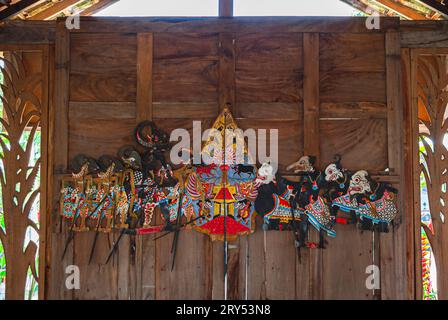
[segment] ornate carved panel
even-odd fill
[[[423,236],[428,238],[430,246],[434,255],[438,277],[436,283],[431,283],[429,266],[430,262],[425,254],[429,251],[428,245],[422,247],[423,255],[422,275],[423,279],[424,299],[430,294],[431,286],[437,287],[438,299],[448,299],[448,278],[444,273],[448,267],[448,195],[447,191],[448,177],[448,54],[433,54],[422,54],[417,56],[415,72],[416,80],[414,99],[417,103],[418,115],[419,120],[418,124],[419,152],[419,173],[421,177],[420,191],[421,201],[421,226],[424,230]],[[429,210],[425,210],[426,205]]]
[[[42,52],[36,52],[9,51],[0,56],[1,87],[0,96],[2,108],[2,113],[0,119],[1,130],[0,137],[0,178],[2,210],[0,214],[3,221],[0,230],[0,238],[4,256],[6,273],[5,278],[6,299],[27,299],[36,297],[38,276],[39,218],[41,166],[40,150],[43,85],[42,67]]]

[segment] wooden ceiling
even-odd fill
[[[91,15],[115,3],[120,0],[0,0],[0,20],[12,19],[33,20],[52,20],[58,17],[79,14],[83,16]],[[403,19],[410,20],[431,20],[448,19],[448,0],[333,0],[344,2],[357,9],[361,14],[370,15],[374,13],[384,16],[397,16]],[[228,17],[232,15],[233,11],[233,0],[215,0],[220,2],[219,8],[220,16]]]
[[[437,20],[448,19],[448,0],[339,0],[352,6],[364,14],[370,15],[375,12],[382,16],[397,16],[406,20]]]

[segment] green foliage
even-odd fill
[[[3,246],[0,241],[0,284],[3,283],[6,276],[6,258],[5,258]],[[5,226],[4,225],[4,218],[3,211],[1,208],[0,215],[0,229],[1,227],[4,231]]]
[[[423,300],[437,300],[437,291],[436,293],[432,287],[430,290],[430,292],[427,292],[427,286],[425,285],[423,285]]]

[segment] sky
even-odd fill
[[[344,3],[338,0],[234,0],[234,15],[237,16],[338,16],[352,16],[356,10]],[[96,16],[218,16],[218,0],[120,0],[115,4],[94,15]]]

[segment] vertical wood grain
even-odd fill
[[[152,101],[152,87],[153,53],[153,33],[139,33],[137,36],[137,96],[136,100],[137,108],[136,112],[137,118],[137,122],[144,120],[149,120],[153,118]]]
[[[114,73],[104,74],[104,71],[113,70],[118,70],[116,67],[121,61],[115,50],[119,46],[124,44],[118,42],[112,37],[100,36],[96,34],[85,34],[77,36],[69,32],[70,38],[69,81],[69,102],[83,100],[103,101],[115,95],[101,95],[101,93],[117,90],[112,80]],[[92,261],[89,263],[89,254],[94,242],[95,232],[79,232],[73,237],[74,264],[80,268],[82,275],[80,279],[80,290],[73,290],[74,299],[119,299],[119,275],[130,259],[123,259],[124,263],[120,265],[120,252],[125,242],[120,244],[118,252],[108,264],[104,263],[112,244],[112,239],[116,234],[107,234],[99,233]],[[68,128],[68,143],[69,149],[68,160],[78,152],[87,154],[94,157],[99,157],[87,148],[94,141],[87,136],[89,132],[96,132],[92,137],[99,136],[107,129],[118,139],[117,134],[110,126],[101,126],[99,122],[89,122],[89,118],[81,119],[71,118],[69,115]],[[81,150],[74,153],[73,148],[76,144],[77,137],[80,137]],[[111,51],[110,58],[104,60],[105,48],[104,42],[108,43],[107,49]],[[107,140],[99,144],[106,149],[111,149]],[[69,224],[65,222],[63,228],[68,228]],[[123,77],[124,82],[131,77]],[[62,27],[66,27],[61,19]],[[68,111],[72,109],[69,103]],[[88,126],[79,130],[83,125]],[[95,113],[95,109],[89,112]],[[124,294],[120,289],[120,295]],[[120,76],[120,73],[114,72]],[[132,131],[127,134],[131,135]]]
[[[221,111],[227,104],[231,104],[232,112],[235,110],[235,34],[231,33],[221,33],[219,36],[219,96],[219,106]]]
[[[395,221],[400,225],[393,228],[389,233],[381,234],[380,238],[381,258],[380,256],[381,263],[380,267],[381,273],[381,295],[382,299],[404,299],[406,296],[407,283],[406,268],[406,220],[411,213],[404,211],[403,198],[405,197],[403,185],[403,151],[402,147],[403,139],[403,134],[402,130],[403,118],[402,92],[400,33],[395,31],[388,31],[385,36],[386,58],[387,111],[388,143],[388,159],[390,172],[400,176],[398,204],[399,214]]]
[[[232,112],[236,112],[235,101],[235,33],[221,33],[219,36],[219,74],[218,101],[220,110],[229,105]],[[240,239],[228,243],[227,272],[227,299],[238,299],[239,295],[239,287],[238,283],[239,279],[240,255]],[[213,280],[212,299],[222,299],[225,297],[224,276],[224,257],[223,259],[224,250],[222,242],[216,242],[211,245],[213,252]]]
[[[256,228],[254,234],[240,239],[240,264],[239,295],[239,299],[243,300],[247,299],[252,300],[261,300],[266,299],[266,269],[267,269],[264,243],[265,233],[262,228],[263,222],[262,217],[258,216],[255,219],[255,226]]]
[[[210,244],[212,250],[211,254],[212,258],[212,300],[223,300],[225,296],[224,293],[224,260],[223,253],[224,255],[223,241],[211,241],[209,238]]]
[[[420,300],[423,298],[422,278],[422,267],[421,236],[421,217],[420,182],[420,175],[419,144],[418,139],[419,131],[418,108],[417,74],[418,53],[418,49],[410,49],[410,103],[410,119],[411,135],[412,169],[413,197],[411,215],[412,213],[413,233],[414,238],[412,246],[414,247],[414,257],[413,257],[415,266],[413,283],[415,284],[415,299]]]
[[[304,72],[304,124],[304,148],[305,154],[316,156],[319,162],[320,151],[319,148],[320,144],[318,138],[319,134],[319,105],[320,101],[319,96],[319,34],[315,33],[305,33],[303,37]]]
[[[319,106],[320,102],[319,93],[319,33],[305,33],[303,36],[304,77],[303,89],[304,111],[304,154],[316,156],[317,160],[316,163],[319,168],[320,149],[319,132]],[[309,272],[310,280],[310,298],[315,299],[319,299],[323,297],[322,272],[322,254],[321,249],[310,250]],[[318,233],[310,229],[310,240],[315,242],[318,238]]]
[[[415,249],[414,236],[415,238],[414,225],[414,184],[413,169],[414,145],[418,139],[414,134],[412,98],[411,96],[412,92],[411,64],[410,49],[406,48],[401,49],[402,79],[403,87],[403,112],[404,140],[404,176],[403,176],[407,201],[404,202],[404,211],[408,216],[406,223],[406,245],[407,289],[407,299],[415,299],[415,256],[414,258]]]
[[[319,57],[319,42],[310,44],[317,41],[315,39],[311,40],[310,34],[299,34],[298,39],[298,47],[302,49],[300,53],[303,57],[304,73],[304,82],[299,88],[300,92],[303,92],[304,96],[303,98],[307,97],[307,111],[305,114],[305,109],[301,112],[305,105],[300,104],[297,106],[299,117],[303,117],[301,123],[305,123],[304,119],[309,119],[306,117],[316,117],[316,114],[309,114],[310,109],[309,105],[311,100],[317,101],[317,107],[319,107]],[[316,258],[310,254],[310,250],[302,249],[300,255],[301,255],[300,259],[296,257],[295,262],[295,299],[311,299],[312,289],[312,285],[313,283],[310,278],[314,271],[311,270],[310,262],[312,257]],[[310,58],[309,54],[313,53],[308,51],[311,50],[317,50],[317,63],[315,60],[311,71],[308,66],[305,70],[305,66]],[[299,131],[303,131],[304,140],[307,135],[308,143],[303,153],[308,154],[309,151],[314,154],[317,151],[310,150],[308,131],[306,134],[305,127],[296,129]],[[307,72],[315,72],[317,68],[317,79],[312,79],[305,76]],[[317,119],[312,119],[314,127],[319,125],[319,115],[317,115]],[[305,78],[307,85],[307,89],[312,88],[313,92],[305,92]],[[317,141],[314,147],[320,147],[319,141]],[[317,80],[317,90],[315,85]],[[313,99],[309,98],[314,95]],[[314,47],[310,49],[310,45]],[[304,149],[305,147],[305,139],[304,141]],[[305,40],[306,42],[306,49],[305,46]]]
[[[51,44],[48,48],[48,61],[47,65],[48,75],[48,101],[46,137],[47,137],[46,149],[48,159],[47,160],[47,179],[46,196],[48,197],[46,201],[46,247],[45,278],[44,286],[45,294],[39,298],[46,299],[51,296],[52,280],[52,272],[51,261],[53,247],[59,245],[52,243],[52,235],[54,222],[55,220],[53,216],[54,195],[54,186],[55,178],[53,174],[54,156],[54,141],[55,111],[54,96],[55,72],[54,68],[55,58],[55,46]]]
[[[129,267],[134,275],[131,274],[131,279],[130,283],[132,287],[129,293],[139,299],[155,299],[155,281],[156,277],[155,270],[156,248],[156,242],[146,236],[136,236],[130,238],[130,241],[135,243],[135,258],[132,262]],[[152,89],[153,79],[153,33],[139,33],[137,36],[137,87],[136,110],[136,123],[146,120],[153,120],[153,93]]]
[[[204,300],[211,300],[213,297],[213,248],[211,240],[207,237],[203,236],[204,256],[204,271],[203,269],[204,275]]]
[[[240,273],[245,270],[240,268],[240,256],[242,239],[240,237],[233,242],[229,242],[228,257],[228,266],[227,270],[228,284],[227,297],[231,300],[236,300],[240,298],[240,287],[239,283],[240,279]]]
[[[69,86],[69,72],[70,50],[70,35],[68,31],[65,27],[65,24],[63,20],[57,22],[56,33],[56,39],[55,44],[56,48],[55,63],[55,103],[56,107],[55,114],[55,132],[57,132],[55,139],[55,143],[58,147],[58,151],[55,155],[55,169],[57,173],[62,173],[67,169],[68,161],[68,116]]]
[[[55,103],[54,118],[54,159],[52,171],[55,175],[53,190],[54,197],[53,206],[59,199],[59,193],[61,182],[61,174],[66,172],[68,168],[68,115],[70,58],[70,34],[65,27],[65,21],[59,20],[56,26],[55,53],[55,58],[54,99]],[[73,242],[69,245],[66,255],[61,263],[61,257],[66,240],[68,236],[68,227],[62,223],[61,218],[56,212],[52,213],[54,218],[54,229],[57,233],[52,235],[52,243],[58,243],[60,244],[52,249],[52,297],[62,299],[73,299],[74,295],[74,291],[67,290],[64,285],[65,281],[65,267],[73,264],[74,259]]]
[[[401,88],[401,70],[400,61],[401,57],[400,40],[399,32],[393,32],[387,32],[385,36],[386,56],[386,74],[387,96],[388,133],[388,146],[389,170],[397,174],[400,174],[401,163],[402,159],[401,158],[402,154],[398,152],[401,148],[402,137],[401,122],[397,122],[402,120],[402,106],[401,91],[397,91]]]
[[[48,232],[51,220],[51,207],[50,203],[52,198],[51,193],[51,185],[49,173],[50,155],[48,151],[49,116],[50,96],[50,92],[49,88],[50,82],[50,69],[49,67],[51,62],[50,57],[50,47],[45,45],[42,49],[42,97],[41,106],[42,106],[40,123],[41,133],[41,167],[40,203],[39,256],[39,288],[38,295],[40,300],[44,299],[46,294],[46,287],[47,271],[46,269],[49,264],[49,258],[47,254],[50,250],[50,237],[48,237]]]
[[[139,286],[136,285],[136,273],[135,263],[131,265],[130,260],[131,262],[131,239],[130,241],[131,236],[122,236],[116,255],[118,260],[117,269],[117,298],[121,300],[138,299],[137,291]],[[113,236],[111,233],[110,238],[116,241],[117,235],[116,232]]]

